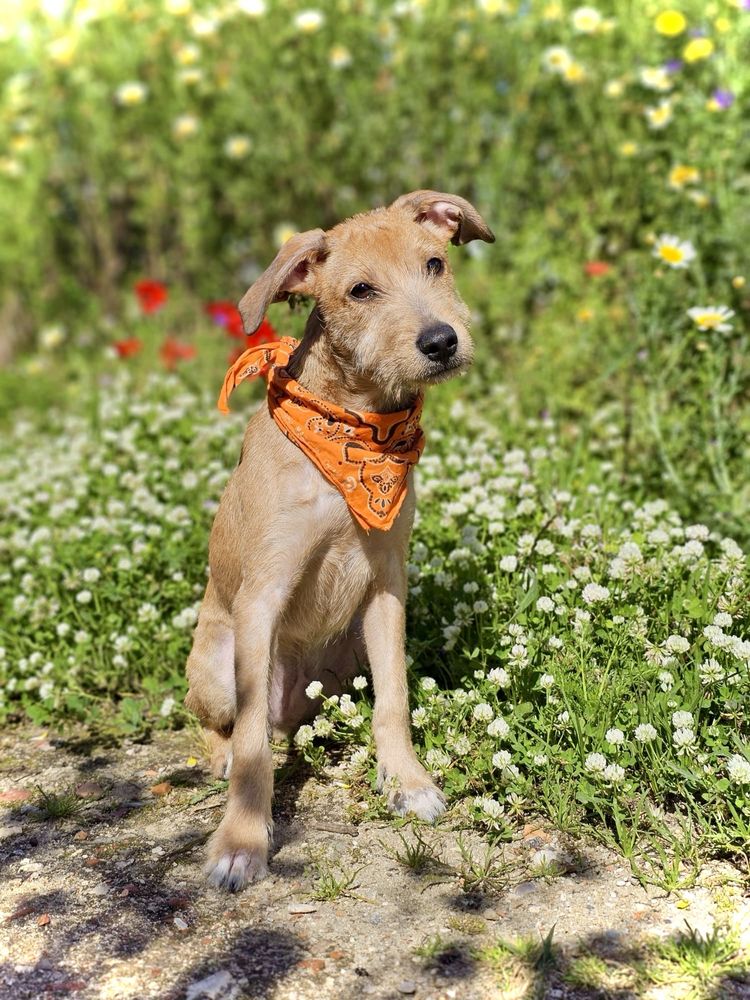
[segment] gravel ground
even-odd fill
[[[709,933],[718,914],[727,913],[750,945],[750,903],[738,872],[724,865],[704,870],[695,888],[672,895],[637,885],[622,859],[591,843],[571,842],[543,826],[527,826],[514,843],[504,846],[493,886],[467,886],[456,821],[450,818],[422,833],[443,862],[417,874],[393,856],[404,847],[395,823],[361,818],[368,812],[339,769],[318,780],[302,767],[286,768],[275,797],[276,845],[269,879],[234,897],[207,887],[201,871],[203,843],[220,819],[226,792],[212,782],[191,733],[161,733],[147,742],[100,742],[21,729],[5,732],[0,747],[0,996],[21,1000],[55,995],[120,1000],[155,997],[165,1000],[296,1000],[415,997],[428,1000],[540,997],[561,998],[698,996],[687,992],[639,992],[628,985],[627,969],[637,966],[642,943],[654,935],[669,938],[689,926]],[[487,949],[501,940],[544,937],[554,925],[559,967],[541,974],[520,963],[500,966],[487,958]],[[624,974],[614,993],[573,984],[565,969],[570,956],[595,955]],[[750,998],[750,979],[728,979],[705,996]],[[487,849],[477,834],[462,834],[464,849],[480,862]],[[335,898],[323,899],[326,878],[352,883]],[[45,814],[39,790],[68,798],[49,802],[49,809],[73,813],[55,818]]]

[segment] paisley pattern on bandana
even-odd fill
[[[349,410],[315,397],[287,374],[286,365],[299,342],[286,336],[279,341],[247,349],[227,372],[218,402],[219,410],[229,412],[228,399],[235,387],[246,379],[264,375],[267,379],[269,412],[284,434],[307,455],[325,477],[343,496],[354,518],[365,531],[390,529],[405,499],[409,471],[419,460],[424,444],[424,436],[420,426],[422,398],[418,397],[413,407],[396,413],[378,414]]]

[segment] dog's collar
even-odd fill
[[[244,352],[227,372],[218,402],[219,411],[229,413],[228,398],[241,381],[263,375],[267,379],[269,412],[285,436],[301,449],[344,498],[353,516],[365,531],[390,529],[401,508],[407,492],[409,471],[419,460],[424,444],[424,436],[420,426],[422,399],[420,394],[411,408],[393,413],[382,414],[363,412],[341,407],[315,396],[289,375],[286,366],[299,341],[286,336],[279,341],[251,348]]]

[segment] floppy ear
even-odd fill
[[[413,214],[414,221],[425,225],[439,235],[444,237],[456,245],[464,244],[478,238],[490,243],[495,241],[495,236],[474,207],[466,200],[459,196],[428,190],[419,190],[400,196],[389,208],[404,209]]]
[[[247,291],[239,303],[239,308],[246,334],[252,334],[260,325],[271,302],[284,300],[292,293],[313,294],[313,265],[325,256],[325,233],[321,228],[293,235],[284,245],[266,270]]]

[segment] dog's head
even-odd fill
[[[297,293],[314,297],[322,320],[322,332],[343,369],[394,398],[445,379],[469,367],[474,349],[468,330],[469,312],[456,291],[446,252],[448,242],[458,245],[477,239],[494,242],[494,236],[474,207],[458,196],[423,190],[401,196],[391,206],[355,216],[325,232],[320,229],[294,235],[282,248],[273,262],[242,298],[239,307],[247,334],[258,328],[270,303]]]

